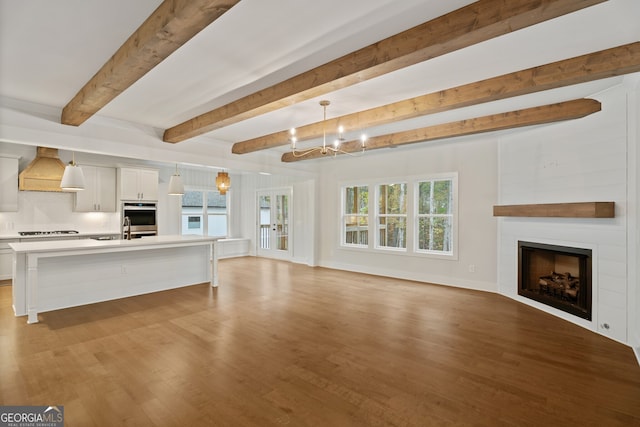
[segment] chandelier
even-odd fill
[[[291,152],[294,157],[303,157],[315,152],[320,152],[322,155],[331,154],[335,155],[339,153],[354,155],[352,152],[345,151],[340,148],[341,144],[344,140],[344,130],[343,126],[339,126],[337,130],[337,134],[332,144],[327,144],[326,123],[326,112],[327,108],[330,104],[330,101],[326,100],[322,100],[318,103],[323,107],[323,140],[321,146],[300,150],[295,148],[297,140],[296,136],[296,129],[292,128],[290,131],[290,136],[289,140],[291,145]],[[363,153],[365,151],[366,135],[362,133],[360,140]]]

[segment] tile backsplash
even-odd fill
[[[56,230],[71,229],[86,232],[119,232],[119,212],[73,212],[73,201],[74,195],[70,193],[44,192],[21,191],[18,195],[18,212],[0,212],[0,234],[10,234],[14,232],[32,230]]]

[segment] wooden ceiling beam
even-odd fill
[[[126,41],[92,78],[81,89],[62,110],[61,123],[76,126],[80,125],[152,69],[185,43],[241,0],[165,0]]]
[[[607,0],[481,0],[356,51],[267,88],[200,115],[168,129],[164,132],[163,141],[176,143],[214,130],[358,83],[463,48],[600,3]]]
[[[640,41],[625,45],[492,78],[432,93],[359,112],[338,117],[296,128],[296,138],[300,141],[321,137],[324,125],[328,129],[337,129],[341,124],[346,131],[376,126],[426,115],[542,91],[640,71]],[[233,144],[232,153],[243,154],[288,144],[289,129]]]
[[[600,102],[592,99],[579,99],[570,101],[486,116],[425,127],[413,130],[372,137],[366,143],[366,151],[428,141],[502,130],[549,123],[580,118],[602,110]],[[291,152],[283,154],[281,161],[286,162],[291,162],[314,159],[325,157],[333,157],[333,153],[322,154],[319,150],[315,150],[303,156],[296,156]],[[360,139],[341,144],[340,149],[348,153],[357,153],[362,151]]]

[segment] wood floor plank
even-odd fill
[[[64,404],[66,426],[172,426],[195,425],[230,426],[364,426],[503,425],[510,426],[571,425],[623,426],[640,425],[640,370],[631,348],[499,295],[249,257],[219,261],[221,287],[213,288],[206,284],[41,314],[41,323],[27,325],[25,319],[12,316],[10,286],[0,286],[0,405]]]

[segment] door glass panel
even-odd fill
[[[264,196],[259,196],[260,238],[260,249],[270,249],[271,215],[271,205],[270,196]]]
[[[279,250],[288,250],[288,195],[276,195],[276,240],[277,244],[276,248]]]

